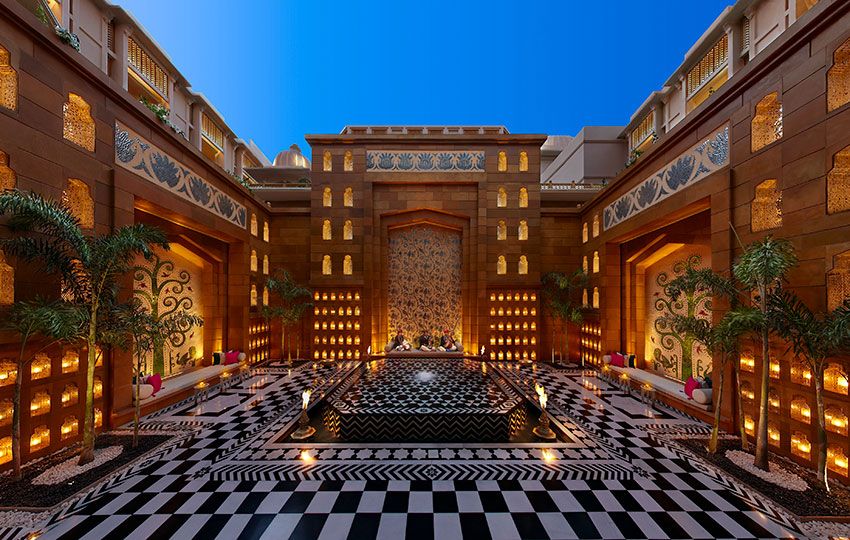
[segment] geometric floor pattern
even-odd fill
[[[669,436],[707,432],[707,425],[666,408],[653,407],[581,370],[556,370],[544,366],[494,365],[519,392],[534,394],[534,382],[544,384],[550,397],[549,410],[554,421],[571,434],[569,443],[533,444],[294,444],[281,437],[298,419],[301,390],[311,386],[316,397],[328,393],[357,366],[354,362],[289,369],[276,364],[254,370],[249,380],[217,394],[199,406],[188,400],[145,418],[143,428],[175,435],[167,445],[52,513],[41,525],[42,538],[320,538],[324,539],[477,538],[765,538],[806,536],[786,512],[685,452]],[[1,538],[20,537],[22,529],[0,531]]]

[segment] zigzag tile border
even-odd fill
[[[221,481],[250,481],[325,480],[332,481],[365,480],[439,481],[460,480],[631,480],[634,472],[617,462],[605,463],[556,462],[550,464],[540,463],[531,464],[519,462],[487,463],[452,463],[428,462],[424,463],[345,463],[317,464],[305,468],[302,463],[276,464],[233,463],[225,465],[210,472],[211,479]]]

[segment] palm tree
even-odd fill
[[[290,345],[287,349],[287,358],[291,363],[291,338],[286,331],[287,327],[300,321],[307,309],[312,306],[312,294],[311,290],[298,284],[292,277],[288,270],[277,268],[265,284],[271,292],[277,295],[280,302],[273,306],[264,306],[262,312],[266,320],[275,318],[280,319],[282,327],[282,351],[286,344],[286,338],[289,337]]]
[[[129,335],[133,348],[134,361],[134,420],[133,447],[137,447],[141,406],[139,397],[142,372],[147,357],[152,354],[160,344],[170,342],[173,336],[184,334],[191,328],[203,326],[203,319],[185,309],[181,309],[165,316],[159,316],[155,315],[145,308],[139,300],[135,299],[131,304],[127,305],[119,317],[120,321],[115,335],[120,340],[121,344],[126,346],[127,342],[124,338]]]
[[[745,315],[749,312],[738,307],[738,292],[733,281],[716,273],[708,268],[698,268],[688,265],[683,273],[669,282],[664,291],[675,303],[683,293],[691,297],[698,294],[711,294],[713,301],[722,298],[730,302],[733,309],[729,311],[714,325],[710,319],[695,316],[691,309],[687,315],[674,313],[665,315],[666,323],[679,334],[688,335],[704,345],[712,354],[712,374],[717,373],[717,391],[713,401],[715,406],[713,427],[707,450],[711,453],[715,453],[717,449],[725,375],[727,368],[730,364],[737,377],[739,351],[738,344],[740,337],[751,330],[751,322]],[[740,406],[740,389],[733,396],[733,408],[737,409],[742,448],[747,449],[747,439],[743,416],[743,410]]]
[[[97,357],[97,348],[101,335],[101,319],[109,319],[118,304],[119,281],[126,275],[137,256],[152,257],[154,245],[169,249],[165,235],[157,229],[140,224],[121,227],[106,235],[85,235],[79,221],[65,205],[44,198],[40,195],[16,190],[8,190],[0,194],[0,215],[11,213],[8,225],[16,234],[13,238],[0,240],[0,249],[22,260],[42,263],[45,273],[57,275],[61,278],[62,295],[81,310],[88,354],[83,442],[79,462],[80,466],[94,460],[94,374]]]
[[[587,285],[590,277],[581,269],[577,269],[570,273],[552,272],[545,274],[542,278],[543,294],[546,299],[546,306],[552,316],[553,321],[559,319],[565,323],[565,356],[569,362],[568,330],[569,324],[579,325],[583,320],[586,307],[580,301],[576,301],[576,297],[581,289]],[[555,329],[553,324],[553,362],[554,358]]]
[[[795,357],[805,362],[811,371],[814,379],[817,408],[817,428],[818,444],[817,477],[828,492],[827,469],[827,455],[828,445],[823,395],[824,373],[829,358],[845,353],[850,352],[850,301],[846,301],[829,314],[815,314],[790,290],[771,296],[768,316],[777,334],[787,341]]]
[[[21,478],[21,452],[20,447],[21,433],[20,424],[21,420],[20,407],[23,375],[35,357],[44,351],[60,343],[78,340],[81,334],[82,322],[79,311],[66,302],[51,302],[37,298],[31,302],[19,301],[12,305],[3,321],[4,329],[12,330],[20,336],[21,344],[16,367],[15,387],[13,397],[12,434],[12,455],[15,480]],[[28,351],[27,348],[31,340],[39,337],[43,338],[38,349]]]
[[[770,354],[769,353],[769,341],[771,330],[770,322],[767,317],[770,297],[778,292],[789,270],[797,264],[797,258],[791,243],[785,239],[775,239],[769,235],[762,240],[752,243],[745,248],[744,252],[733,267],[733,272],[737,280],[745,287],[761,315],[758,319],[759,327],[756,333],[760,339],[762,347],[761,384],[760,388],[759,409],[754,465],[763,470],[768,470],[768,416],[769,410],[768,399]]]

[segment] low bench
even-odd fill
[[[160,391],[155,395],[141,400],[142,416],[149,414],[178,402],[195,394],[195,385],[202,383],[208,386],[217,384],[228,378],[233,379],[239,375],[244,364],[240,363],[225,365],[215,365],[199,367],[164,380]],[[135,397],[135,384],[131,388]],[[125,415],[125,411],[120,411],[121,418]],[[132,408],[129,414],[132,418]]]
[[[709,419],[712,411],[712,394],[711,389],[698,389],[693,392],[706,403],[701,403],[694,399],[688,398],[684,391],[684,385],[678,382],[654,373],[638,368],[621,367],[604,364],[617,378],[625,374],[629,381],[640,385],[649,384],[655,392],[657,399],[675,408],[683,409],[687,413],[703,419]]]
[[[412,350],[410,351],[391,351],[384,354],[385,358],[462,358],[466,356],[462,351],[433,351],[429,352],[417,350]],[[379,355],[372,355],[373,357]]]

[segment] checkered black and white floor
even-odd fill
[[[42,538],[320,538],[325,539],[478,538],[769,538],[807,535],[790,515],[690,455],[670,441],[669,434],[706,434],[708,426],[668,409],[652,408],[584,371],[522,366],[494,366],[521,392],[532,393],[535,380],[547,387],[553,419],[569,432],[568,442],[545,444],[477,443],[473,444],[317,443],[295,444],[283,436],[298,419],[301,390],[312,386],[315,397],[326,394],[355,367],[354,363],[293,368],[273,364],[256,370],[246,382],[214,395],[198,407],[190,399],[144,419],[143,428],[176,435],[168,445],[57,510],[41,524]],[[27,532],[19,527],[0,532],[0,538],[16,538]]]

